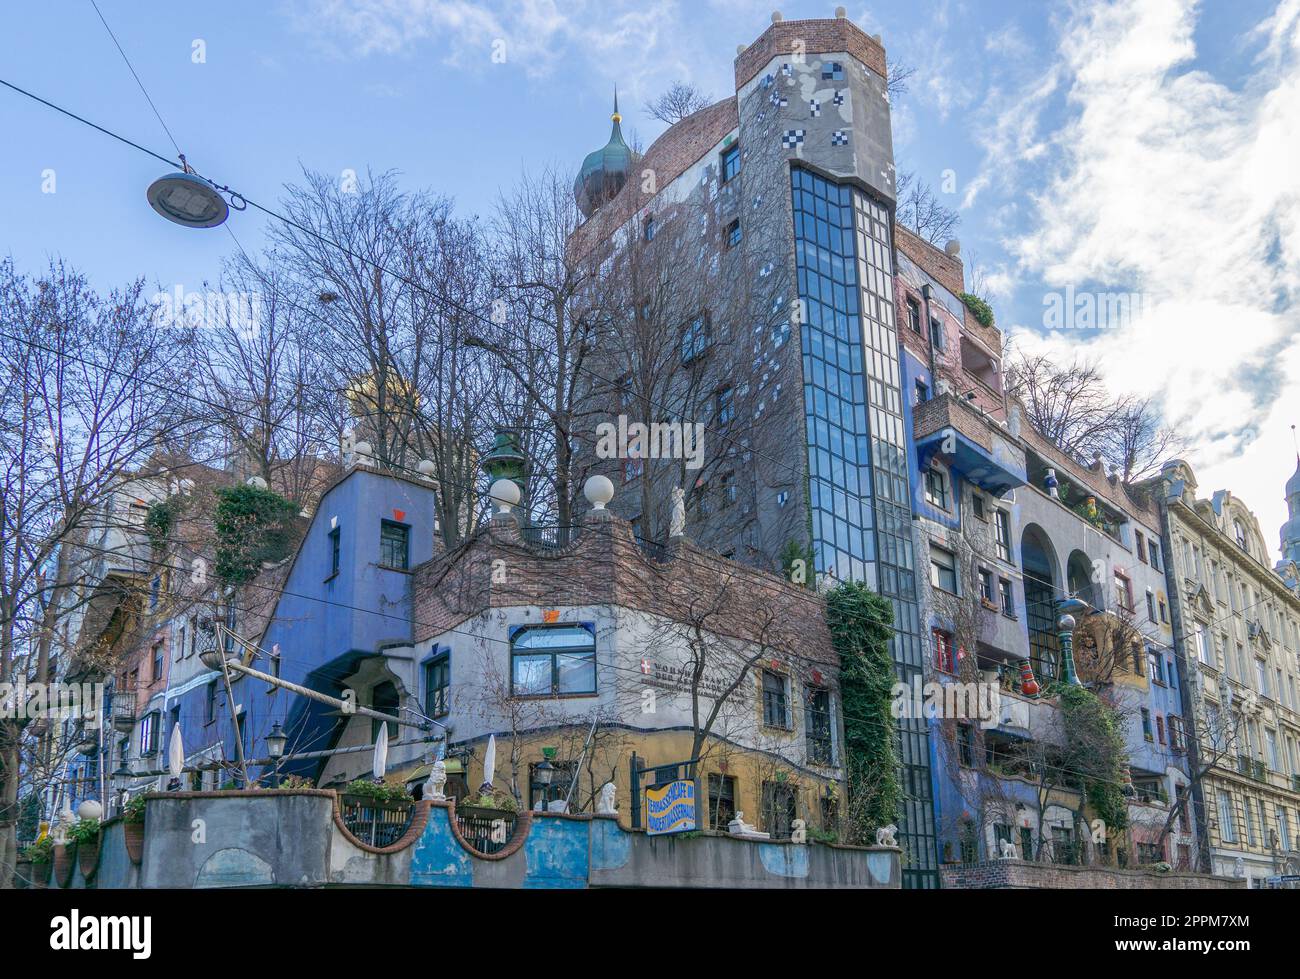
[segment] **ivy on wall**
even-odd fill
[[[977,321],[986,327],[993,327],[995,322],[993,310],[987,302],[979,297],[969,293],[961,293],[959,297],[974,316]]]
[[[218,489],[214,523],[217,540],[215,574],[226,584],[242,584],[256,575],[263,561],[279,561],[288,554],[293,542],[297,507],[289,500],[270,490],[247,485]]]
[[[1093,692],[1082,686],[1059,683],[1053,685],[1050,694],[1057,697],[1062,712],[1063,732],[1067,744],[1072,746],[1070,764],[1079,775],[1086,801],[1093,814],[1105,821],[1108,831],[1122,830],[1128,826],[1128,806],[1122,791],[1124,768],[1127,763],[1127,754],[1119,717],[1114,709],[1105,703]]]
[[[847,842],[874,845],[874,829],[897,821],[901,797],[898,760],[895,751],[895,721],[891,711],[892,691],[896,678],[887,643],[893,634],[893,610],[890,602],[861,583],[846,581],[826,594],[826,614],[833,645],[840,659],[840,682],[845,734],[845,764],[848,780],[848,801],[845,824]]]

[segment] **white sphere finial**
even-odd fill
[[[420,474],[426,478],[432,480],[436,476],[437,468],[434,462],[428,459],[424,459],[419,462],[417,468]]]
[[[489,489],[489,496],[498,506],[497,514],[508,514],[514,506],[518,505],[522,495],[519,486],[511,480],[502,478],[493,482]]]
[[[841,6],[837,6],[835,10],[835,17],[838,19],[844,19],[847,17],[847,13],[845,7]]]
[[[78,816],[83,819],[92,819],[99,820],[103,814],[103,807],[96,799],[86,799],[79,804],[77,811]]]
[[[771,16],[771,22],[774,24],[779,23],[784,19],[782,14],[779,10],[773,12]]]
[[[603,510],[613,498],[615,492],[613,483],[607,476],[597,474],[587,479],[584,485],[584,495],[594,510]]]

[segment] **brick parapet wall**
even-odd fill
[[[662,560],[651,559],[637,542],[628,523],[607,511],[604,517],[589,515],[576,541],[564,549],[550,550],[525,545],[514,528],[496,521],[455,552],[414,569],[415,640],[430,639],[491,608],[525,606],[549,608],[608,605],[641,611],[679,622],[699,621],[707,632],[750,642],[764,642],[776,652],[786,652],[833,667],[839,662],[832,647],[821,598],[812,590],[792,584],[780,576],[726,559],[683,538],[668,547]]]
[[[735,83],[737,91],[756,76],[771,59],[782,56],[789,56],[800,51],[806,56],[822,53],[846,52],[882,77],[887,75],[885,48],[846,18],[789,20],[772,24],[762,35],[740,53],[735,60]]]

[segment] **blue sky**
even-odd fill
[[[1081,347],[1099,359],[1115,387],[1158,398],[1189,435],[1202,493],[1230,487],[1254,509],[1273,548],[1284,513],[1280,490],[1295,466],[1289,426],[1300,421],[1300,170],[1292,161],[1300,138],[1300,0],[1074,0],[1070,3],[885,0],[845,6],[867,33],[882,33],[889,57],[918,69],[894,116],[898,162],[935,186],[962,215],[963,256],[981,271],[1001,325],[1027,347],[1068,357]],[[204,173],[265,203],[274,201],[303,165],[326,172],[398,169],[406,186],[450,194],[462,213],[483,212],[523,169],[551,163],[570,168],[607,138],[611,90],[620,87],[626,132],[647,144],[663,129],[639,108],[674,79],[687,79],[719,98],[730,93],[734,49],[762,33],[774,1],[469,3],[426,0],[321,0],[187,4],[100,0],[101,7],[185,153]],[[141,276],[168,289],[213,280],[234,243],[227,231],[192,232],[166,223],[146,206],[143,191],[164,166],[6,90],[0,90],[5,152],[0,157],[0,246],[28,271],[59,254],[105,287]],[[0,76],[168,155],[171,146],[87,0],[9,5],[0,42]],[[1043,331],[1044,308],[1067,291],[1138,295],[1134,314],[1109,329]],[[255,213],[235,215],[229,227],[250,251],[261,246],[264,224]],[[782,3],[785,17],[830,16],[835,3]],[[41,192],[47,170],[55,171],[55,193]]]

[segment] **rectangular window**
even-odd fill
[[[1014,616],[1014,602],[1012,584],[1009,579],[999,579],[999,590],[1001,610],[1004,615],[1009,616]]]
[[[932,635],[934,647],[934,667],[939,671],[955,675],[957,666],[953,642],[953,638],[951,633],[936,628],[932,630]]]
[[[957,594],[957,582],[955,566],[955,555],[951,552],[934,546],[930,547],[931,584],[935,587],[953,594]]]
[[[1238,842],[1231,796],[1227,790],[1219,789],[1217,793],[1218,810],[1220,837],[1223,842],[1228,843]]]
[[[686,365],[703,355],[709,346],[709,322],[707,314],[703,313],[691,319],[683,329],[681,337],[681,364]]]
[[[140,736],[140,753],[142,757],[152,756],[157,753],[160,714],[157,710],[145,715],[141,721]]]
[[[1156,610],[1156,601],[1153,593],[1149,589],[1146,593],[1147,612],[1149,621],[1153,623],[1157,621]]]
[[[450,653],[444,652],[426,663],[424,667],[425,695],[425,709],[431,717],[440,717],[449,713],[449,698],[451,681],[450,666]]]
[[[554,696],[596,693],[596,668],[594,628],[585,625],[569,624],[561,626],[518,627],[511,640],[512,668],[511,696]]]
[[[708,777],[708,789],[709,793],[708,816],[710,828],[725,832],[729,823],[735,818],[736,780],[733,776],[711,773]]]
[[[943,325],[939,319],[932,317],[930,321],[930,339],[933,346],[942,352],[945,348],[945,343]]]
[[[826,765],[833,765],[833,747],[830,692],[822,688],[812,688],[808,693],[805,713],[808,761],[813,764]]]
[[[1160,715],[1156,715],[1156,724],[1157,740],[1159,744],[1164,745],[1165,743],[1165,733],[1164,718]]]
[[[1007,511],[995,508],[993,513],[994,519],[995,541],[996,554],[1000,559],[1009,563],[1011,559],[1009,518]]]
[[[724,238],[727,248],[730,249],[739,245],[742,239],[742,232],[740,220],[738,218],[731,221],[726,227],[724,231]]]
[[[216,712],[218,685],[216,681],[212,681],[206,685],[205,696],[205,723],[212,723],[216,718]]]
[[[655,235],[656,229],[654,216],[646,216],[643,226],[644,241],[648,242],[652,241]]]
[[[158,606],[161,588],[161,575],[154,575],[150,581],[149,602],[149,612],[155,611]]]
[[[733,179],[739,174],[741,167],[741,154],[738,144],[733,144],[722,151],[721,164],[722,183],[726,183]]]
[[[987,518],[984,497],[980,492],[972,492],[971,497],[971,501],[972,513],[974,517],[985,522]]]
[[[914,404],[918,405],[929,400],[930,394],[928,386],[921,380],[915,381],[915,395]]]
[[[764,781],[762,789],[763,815],[763,829],[770,834],[773,839],[788,839],[791,835],[792,824],[797,815],[797,800],[793,787],[781,782],[770,782]]]
[[[1183,723],[1180,717],[1171,715],[1168,719],[1169,742],[1171,749],[1178,751],[1182,751],[1184,747],[1184,736]]]
[[[407,570],[409,566],[409,526],[384,519],[381,523],[381,541],[380,566],[396,570]]]
[[[722,426],[731,422],[734,418],[735,413],[734,402],[734,389],[729,386],[720,390],[715,397],[715,412],[718,426]]]
[[[1114,599],[1118,608],[1131,613],[1134,607],[1131,581],[1127,576],[1119,572],[1114,573]]]
[[[1153,737],[1150,712],[1147,708],[1143,707],[1140,711],[1142,730],[1145,740],[1152,741]]]
[[[764,724],[769,727],[782,728],[789,728],[787,688],[787,678],[781,674],[765,669],[762,673],[763,716]]]
[[[341,528],[335,527],[329,533],[330,555],[331,553],[330,566],[330,578],[336,575],[340,572],[341,550]]]
[[[1279,758],[1276,732],[1274,730],[1265,728],[1265,736],[1266,750],[1269,761],[1269,766],[1271,770],[1280,772],[1282,770]]]
[[[1209,646],[1209,638],[1205,628],[1201,623],[1197,622],[1194,627],[1195,641],[1198,659],[1203,664],[1210,665],[1211,657]]]
[[[1160,622],[1168,624],[1168,615],[1166,603],[1163,598],[1158,599],[1158,604],[1160,615]]]
[[[967,768],[974,767],[974,736],[972,726],[968,724],[957,724],[957,735],[960,765]]]
[[[919,305],[916,300],[909,297],[907,300],[907,306],[908,324],[911,330],[918,335],[922,334],[921,323],[921,310]]]
[[[727,508],[735,504],[738,491],[734,472],[722,473],[720,478],[721,508]]]
[[[1256,685],[1259,693],[1265,696],[1269,696],[1267,673],[1265,662],[1260,659],[1255,659]]]
[[[1162,571],[1160,559],[1160,547],[1159,542],[1153,539],[1148,548],[1148,556],[1150,565],[1154,571]]]
[[[1135,530],[1135,548],[1138,559],[1143,563],[1147,563],[1145,539],[1141,532]]]
[[[163,643],[159,641],[152,646],[152,666],[151,681],[155,683],[162,680],[164,667]]]
[[[927,468],[925,475],[925,493],[927,502],[943,510],[948,510],[948,485],[946,475],[941,471],[934,468]]]
[[[993,579],[992,575],[988,570],[980,568],[978,572],[981,595],[983,601],[993,605],[995,601]]]

